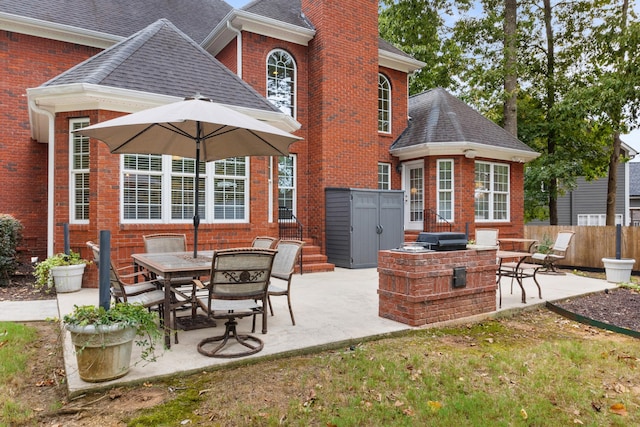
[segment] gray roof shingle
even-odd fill
[[[222,104],[272,111],[280,111],[247,84],[166,19],[161,19],[125,40],[105,50],[52,79],[43,85],[47,87],[75,83],[85,83],[151,93],[180,97],[192,96],[198,93]]]
[[[241,8],[241,10],[277,20],[286,23],[310,29],[315,29],[311,23],[306,18],[302,12],[300,0],[254,0]]]
[[[191,0],[185,1],[165,0],[3,0],[0,3],[0,12],[7,13],[73,27],[101,32],[122,37],[128,37],[161,18],[166,18],[197,42],[201,43],[210,32],[233,8],[222,0]]]
[[[472,142],[492,146],[531,152],[536,152],[502,128],[442,88],[437,88],[409,97],[409,114],[411,119],[405,132],[392,144],[391,149],[405,148],[416,145],[434,143],[451,143]]]

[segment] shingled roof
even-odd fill
[[[315,30],[314,26],[307,19],[302,12],[300,0],[255,0],[240,8],[242,10],[293,25]]]
[[[278,112],[279,110],[195,42],[166,19],[160,19],[132,36],[92,57],[45,83],[42,87],[47,87],[77,83],[84,83],[150,93],[174,96],[182,98],[198,93],[222,104]]]
[[[1,0],[0,5],[0,13],[10,14],[74,28],[83,29],[124,37],[128,37],[161,18],[166,18],[197,42],[201,43],[209,33],[233,8],[222,0],[193,0],[185,1],[163,0],[54,0]]]
[[[431,144],[442,146],[448,143],[454,145],[466,144],[470,143],[534,154],[535,151],[502,128],[442,88],[435,88],[409,98],[409,108],[410,122],[404,133],[392,144],[391,149],[395,150],[420,145],[427,147]]]

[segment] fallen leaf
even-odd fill
[[[602,404],[599,402],[593,402],[592,400],[591,405],[592,407],[595,411],[600,412],[602,408]]]
[[[621,403],[615,403],[609,408],[612,413],[623,416],[627,416],[628,414],[625,405]]]
[[[528,415],[525,409],[521,407],[520,414],[522,418],[522,419],[526,420],[528,419]]]
[[[396,400],[394,404],[395,407],[399,407],[404,405],[404,403],[402,401],[398,400]]]
[[[407,408],[403,410],[403,414],[409,416],[414,416],[415,414],[415,413],[411,408]]]
[[[573,422],[574,424],[578,424],[582,425],[584,424],[581,420],[577,419],[574,419]]]
[[[436,412],[440,410],[442,407],[442,403],[438,401],[429,401],[427,402],[428,406],[432,412]]]

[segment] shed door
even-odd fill
[[[379,236],[377,232],[377,228],[379,224],[378,203],[378,192],[352,192],[353,199],[351,245],[352,249],[351,254],[353,268],[372,267],[377,265],[377,256]]]

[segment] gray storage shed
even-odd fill
[[[326,188],[325,192],[326,202],[326,251],[329,262],[339,267],[352,268],[368,268],[377,266],[378,251],[402,247],[404,240],[403,210],[404,206],[404,191],[398,190],[377,190],[342,188]]]

